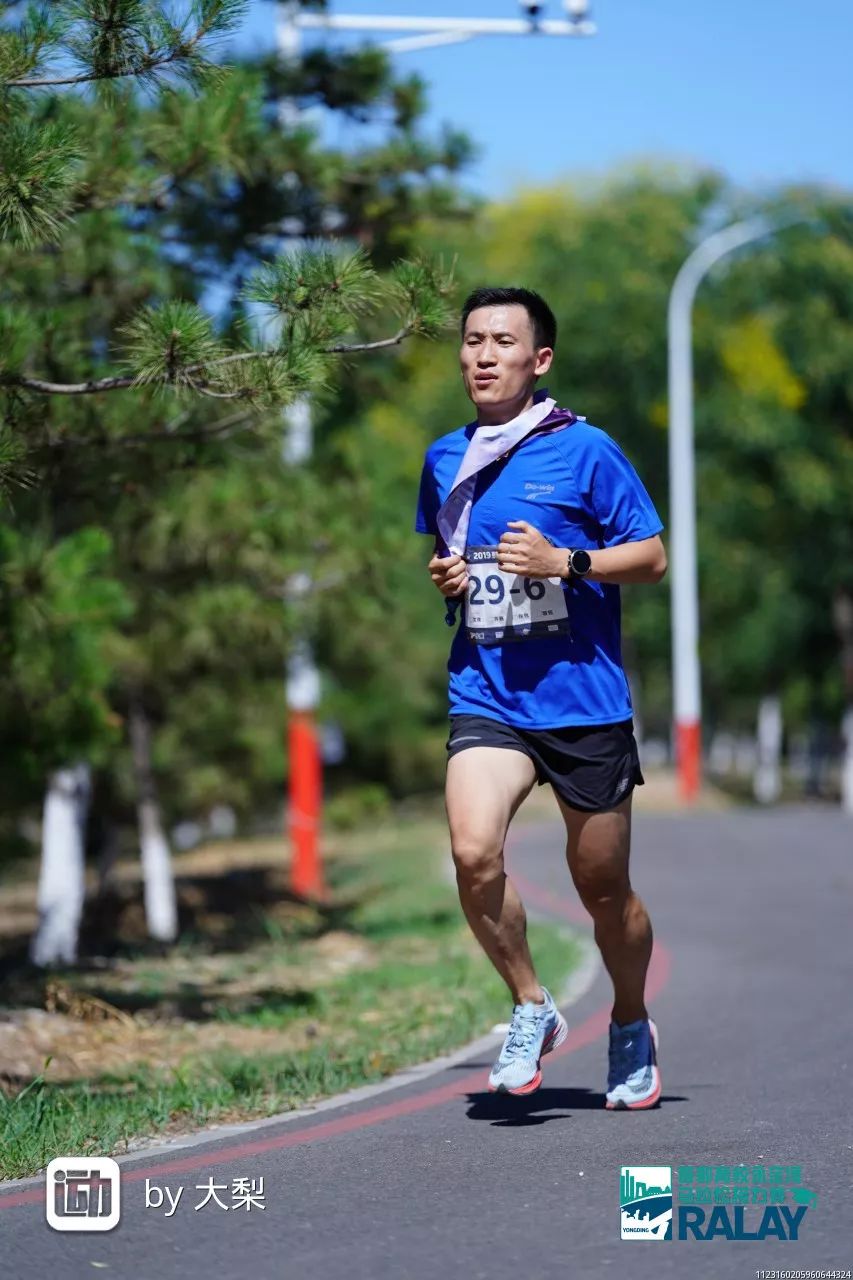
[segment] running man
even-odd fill
[[[525,1095],[540,1087],[540,1058],[565,1040],[568,1025],[536,974],[526,938],[526,914],[518,893],[504,872],[503,849],[509,823],[535,783],[552,785],[566,824],[568,866],[578,893],[594,923],[595,939],[614,986],[606,1106],[611,1109],[654,1107],[660,1097],[656,1030],[644,1003],[645,978],[653,943],[649,916],[628,879],[632,789],[643,782],[634,735],[630,694],[620,657],[620,583],[659,583],[667,566],[658,514],[632,465],[610,437],[535,389],[552,364],[556,335],[555,315],[539,294],[520,288],[480,288],[469,296],[462,311],[461,373],[477,419],[439,438],[426,453],[415,529],[435,539],[428,573],[446,601],[448,624],[463,605],[448,664],[450,712],[446,804],[461,907],[474,934],[508,987],[515,1004],[509,1031],[488,1080],[489,1090]]]

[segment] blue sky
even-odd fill
[[[596,176],[617,165],[655,159],[714,166],[743,186],[761,189],[788,182],[817,181],[853,189],[853,147],[850,136],[853,113],[853,2],[847,0],[600,0],[593,6],[600,33],[592,39],[482,38],[461,45],[394,55],[398,69],[418,71],[430,85],[430,123],[446,121],[467,131],[480,148],[479,159],[466,175],[468,185],[486,196],[500,197],[519,185],[545,183],[570,175]],[[350,13],[515,17],[520,10],[513,0],[329,0],[332,13]],[[255,0],[240,43],[274,43],[274,4]],[[546,17],[562,17],[560,0],[549,0]],[[348,125],[336,140],[358,139],[358,128]],[[364,38],[337,35],[335,40],[350,44]]]

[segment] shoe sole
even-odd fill
[[[650,1028],[654,1051],[654,1059],[653,1070],[656,1076],[656,1083],[653,1092],[645,1099],[632,1103],[627,1103],[621,1100],[615,1102],[605,1101],[605,1109],[614,1110],[633,1110],[650,1109],[658,1104],[661,1096],[662,1086],[660,1071],[657,1063],[659,1039],[659,1034],[655,1023],[649,1018]]]
[[[559,1047],[565,1040],[568,1034],[568,1026],[563,1016],[557,1011],[557,1024],[544,1040],[540,1054],[540,1059],[550,1052]],[[542,1076],[541,1067],[538,1067],[536,1073],[529,1082],[517,1087],[508,1087],[502,1084],[495,1086],[489,1083],[488,1091],[495,1093],[504,1093],[516,1096],[525,1096],[534,1092],[540,1087]]]

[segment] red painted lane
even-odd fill
[[[462,1094],[483,1093],[485,1085],[482,1067],[447,1084],[435,1087],[418,1096],[371,1107],[364,1111],[318,1123],[308,1122],[309,1126],[267,1138],[260,1138],[223,1146],[211,1151],[126,1171],[122,1167],[122,1183],[136,1182],[152,1176],[181,1173],[216,1166],[238,1159],[274,1150],[284,1149],[372,1126],[400,1116],[412,1114],[459,1099]],[[513,872],[513,879],[528,901],[556,916],[589,925],[589,919],[584,910],[573,900],[543,889]],[[598,1040],[608,1029],[610,1018],[610,1000],[570,1031],[565,1043],[552,1054],[552,1060],[578,1050]],[[668,950],[656,941],[649,969],[646,994],[649,1000],[654,999],[667,985],[671,968],[671,958]],[[3,1195],[0,1191],[0,1209],[44,1202],[44,1186]]]

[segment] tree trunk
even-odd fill
[[[85,827],[91,788],[90,768],[86,763],[79,763],[55,771],[50,775],[44,807],[42,838],[42,853],[38,891],[39,922],[30,947],[30,960],[41,968],[56,964],[72,964],[76,961],[79,932],[85,893],[84,843]]]
[[[171,942],[177,937],[177,908],[170,849],[163,830],[151,760],[151,729],[148,717],[140,701],[134,700],[131,705],[129,717],[129,729],[137,792],[137,808],[144,887],[144,902],[147,928],[150,937],[160,941]]]

